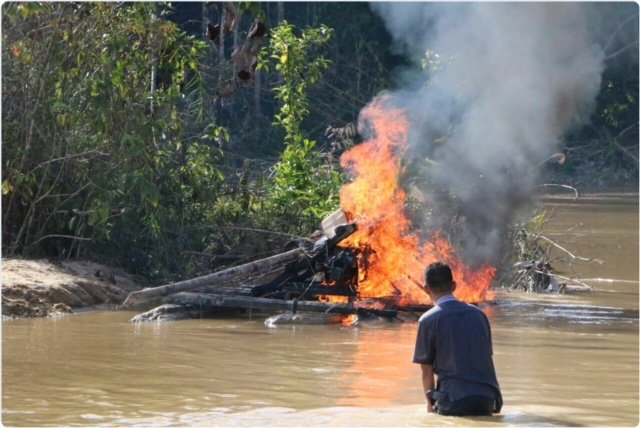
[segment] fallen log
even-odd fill
[[[300,313],[294,314],[290,312],[286,312],[270,316],[264,320],[264,325],[270,328],[274,328],[280,325],[317,325],[340,324],[343,318],[342,315],[337,314],[315,313]]]
[[[297,248],[286,252],[231,268],[218,272],[188,280],[178,282],[153,288],[148,288],[130,293],[124,302],[123,307],[128,307],[142,300],[155,297],[159,297],[192,290],[218,282],[227,281],[236,277],[264,271],[275,268],[276,266],[296,260],[304,255],[304,250]]]
[[[196,318],[198,317],[199,313],[191,308],[181,305],[169,304],[165,304],[143,313],[135,316],[129,321],[135,323],[155,321],[163,322],[170,321],[176,321],[185,319]]]
[[[187,319],[196,319],[214,316],[226,315],[231,316],[237,315],[245,311],[240,308],[202,308],[191,305],[167,304],[162,305],[137,315],[129,321],[135,323],[154,322],[152,321],[160,322],[177,321]]]
[[[294,300],[290,301],[257,297],[241,296],[233,296],[182,292],[165,299],[165,303],[180,305],[192,308],[198,308],[205,312],[210,312],[211,308],[218,308],[222,307],[264,310],[282,310],[295,312],[313,312],[339,314],[347,315],[352,314],[371,314],[391,318],[396,317],[397,310],[358,308],[348,303],[329,303],[314,301],[298,301]]]

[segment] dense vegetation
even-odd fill
[[[639,89],[638,82],[638,10],[637,5],[617,3],[600,3],[591,6],[598,8],[601,14],[608,16],[610,25],[603,26],[595,33],[604,50],[604,71],[602,76],[601,89],[596,101],[596,108],[589,121],[581,128],[566,136],[566,145],[567,163],[556,171],[558,179],[592,186],[607,185],[638,187],[638,119],[639,115],[638,104]]]
[[[337,156],[357,139],[352,125],[362,107],[378,92],[394,85],[391,70],[407,61],[391,51],[391,41],[380,19],[363,3],[264,3],[239,3],[232,11],[219,4],[177,3],[173,8],[161,3],[4,3],[2,10],[2,256],[88,257],[118,265],[158,282],[215,268],[216,259],[229,262],[275,250],[291,237],[309,234],[323,217],[337,207],[341,180]],[[636,46],[613,55],[606,70],[593,124],[570,137],[569,148],[583,158],[603,158],[617,170],[637,172],[638,60]],[[271,29],[256,60],[242,76],[231,52],[252,40],[250,34],[259,20]],[[230,27],[216,36],[206,23]],[[623,19],[621,35],[628,30]]]

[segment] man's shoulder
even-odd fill
[[[446,315],[455,313],[468,312],[475,313],[485,318],[484,312],[476,306],[457,300],[451,300],[435,306],[426,312],[420,317],[419,322],[430,322]]]
[[[440,306],[436,306],[434,305],[433,307],[421,315],[418,322],[422,323],[427,322],[428,322],[435,319],[440,316],[442,315],[443,310]]]
[[[469,315],[467,316],[472,316],[479,319],[486,319],[486,315],[478,306],[471,304],[463,302],[458,302],[458,303],[449,307],[451,312],[463,313]]]
[[[478,312],[483,313],[482,310],[475,305],[464,302],[456,299],[457,300],[451,300],[443,303],[441,306],[444,310],[460,310],[465,311]]]
[[[461,302],[464,306],[467,311],[479,313],[483,315],[484,315],[484,313],[477,305]]]

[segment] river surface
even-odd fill
[[[265,327],[263,317],[192,320],[167,323],[132,324],[127,321],[137,313],[99,311],[55,318],[6,321],[2,327],[2,421],[5,426],[322,426],[489,426],[501,425],[540,426],[635,426],[639,423],[638,366],[638,195],[597,195],[576,200],[553,198],[544,203],[554,214],[545,235],[578,256],[602,259],[603,264],[582,262],[574,266],[560,266],[566,274],[579,275],[595,290],[555,295],[499,293],[495,305],[484,307],[492,322],[496,368],[505,403],[501,416],[462,419],[426,414],[418,367],[411,363],[416,324],[380,322],[351,327],[334,325]]]

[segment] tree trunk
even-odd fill
[[[208,36],[207,33],[208,11],[206,6],[206,2],[202,1],[202,5],[201,14],[202,12],[201,20],[202,36],[202,40],[207,40]]]
[[[240,43],[239,42],[239,27],[238,23],[240,19],[239,15],[238,17],[233,18],[235,19],[233,29],[233,50],[231,51],[236,51],[239,47]],[[235,75],[235,66],[234,64],[234,77]]]
[[[219,91],[222,92],[224,81],[224,61],[225,63],[224,52],[225,33],[224,31],[226,15],[226,9],[220,5],[220,23],[219,46],[218,54],[219,64]]]
[[[285,18],[284,17],[284,3],[283,1],[279,1],[278,3],[277,1],[277,22],[278,26]]]
[[[154,297],[165,296],[181,292],[193,290],[204,286],[227,281],[242,275],[267,271],[273,269],[282,264],[287,263],[303,256],[305,251],[297,247],[296,249],[235,267],[211,274],[188,280],[178,282],[153,288],[148,288],[138,291],[130,293],[123,304],[123,308],[129,306],[141,300]]]
[[[157,91],[157,85],[158,53],[158,49],[157,36],[155,32],[155,26],[157,17],[154,11],[151,16],[151,32],[150,37],[151,43],[151,71],[150,94],[150,110],[151,122],[152,124],[155,117],[155,99]],[[152,126],[152,141],[155,148],[159,149],[156,136],[156,131],[155,126]]]
[[[175,305],[183,305],[200,309],[208,313],[213,308],[225,307],[232,308],[240,308],[264,310],[282,310],[296,312],[315,312],[341,314],[370,313],[371,314],[389,317],[395,317],[398,311],[394,310],[357,308],[350,304],[342,303],[327,303],[315,301],[288,301],[284,300],[255,297],[241,296],[231,296],[210,294],[190,293],[184,293],[177,294],[164,300],[168,303]]]
[[[284,19],[284,2],[280,1],[278,2],[277,3],[277,25],[281,25],[280,24]],[[280,87],[283,83],[282,73],[278,73],[277,76],[277,80],[276,85]]]
[[[261,71],[256,69],[254,73],[254,113],[256,120],[262,116],[261,107],[261,88],[262,84]]]
[[[156,47],[157,43],[155,32],[155,23],[157,18],[155,13],[151,13],[151,32],[150,36],[151,42],[151,72],[150,93],[151,97],[150,102],[150,111],[153,118],[155,111],[155,97],[157,90],[156,84],[157,76],[157,51]]]

